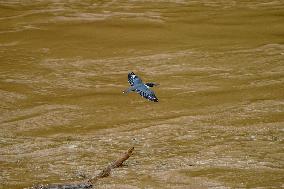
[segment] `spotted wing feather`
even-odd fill
[[[139,88],[135,90],[135,91],[143,97],[151,101],[158,102],[158,98],[156,97],[154,92],[146,87],[142,87],[144,88]]]

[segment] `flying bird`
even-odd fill
[[[136,92],[142,96],[143,97],[151,101],[158,102],[158,98],[156,97],[154,92],[150,89],[148,88],[153,87],[159,85],[155,83],[146,83],[144,84],[140,78],[132,72],[128,74],[128,81],[130,85],[131,86],[127,89],[123,91],[123,93]]]

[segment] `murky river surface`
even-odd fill
[[[100,180],[97,184],[97,188],[280,188],[284,186],[284,2],[279,0],[239,1],[204,0],[200,1],[166,0],[94,1],[34,0],[8,1],[0,1],[0,188],[22,188],[41,183],[56,183],[79,179],[80,174],[93,175],[131,146],[136,146],[135,155],[128,160],[128,166],[114,170],[110,177]],[[155,90],[159,103],[148,102],[136,94],[123,95],[122,91],[128,87],[127,74],[132,70],[146,81],[154,81],[160,84]]]

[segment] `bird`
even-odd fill
[[[158,102],[158,99],[155,94],[151,89],[148,88],[152,87],[160,85],[159,84],[151,82],[150,83],[146,83],[144,84],[142,80],[133,72],[129,73],[128,74],[128,81],[130,85],[130,87],[122,92],[126,94],[130,92],[136,92],[142,96],[143,97],[149,100],[154,102]]]

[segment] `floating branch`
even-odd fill
[[[89,179],[84,180],[79,182],[75,182],[63,184],[54,184],[40,185],[29,188],[30,189],[88,189],[93,187],[93,185],[98,179],[106,177],[110,175],[112,169],[122,166],[123,162],[127,160],[132,154],[134,150],[134,147],[131,147],[120,157],[114,161],[112,162],[106,167],[98,174],[94,176]]]

